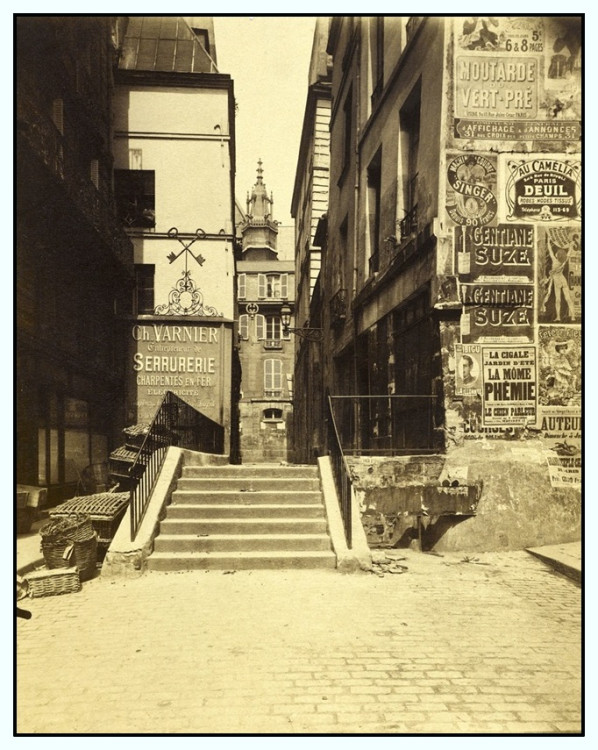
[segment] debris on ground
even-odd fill
[[[401,574],[408,570],[408,567],[399,562],[406,559],[405,557],[391,557],[380,551],[372,551],[372,568],[371,572],[379,577],[384,577],[385,574]]]
[[[461,559],[460,563],[471,563],[485,565],[489,565],[490,563],[485,562],[481,561],[478,557],[471,557],[466,555],[465,557]]]
[[[458,561],[454,561],[444,562],[445,565],[459,565],[463,563],[467,563],[479,565],[485,565],[489,566],[492,563],[481,561],[478,557],[474,557],[467,555],[462,558],[462,559]]]

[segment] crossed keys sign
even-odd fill
[[[185,271],[187,271],[187,253],[197,261],[200,266],[203,266],[205,259],[201,254],[194,255],[190,248],[193,243],[198,240],[205,239],[206,233],[200,228],[197,229],[193,238],[187,243],[179,237],[177,227],[173,227],[167,231],[168,237],[177,239],[183,247],[183,248],[179,253],[171,252],[167,257],[171,265],[176,260],[185,252]]]

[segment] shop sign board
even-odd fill
[[[534,226],[522,224],[498,224],[498,226],[464,227],[455,227],[455,246],[457,250],[457,267],[459,275],[465,280],[478,281],[494,281],[495,277],[532,282],[534,277],[533,269],[534,247]]]
[[[212,419],[220,423],[223,392],[223,373],[227,368],[223,360],[223,346],[224,328],[216,325],[198,324],[155,324],[135,324],[131,329],[132,345],[132,369],[136,384],[138,420],[143,421],[152,417],[165,392],[171,390],[196,409]]]
[[[488,426],[519,426],[536,423],[537,409],[536,353],[535,346],[498,346],[482,347],[482,374],[483,380],[482,403],[483,425]]]
[[[506,163],[506,178],[505,197],[508,220],[517,221],[549,222],[581,219],[581,164],[579,160],[551,157],[544,154],[533,158],[517,159],[508,159]]]
[[[538,420],[544,443],[551,484],[554,487],[573,487],[581,485],[582,465],[582,420],[581,411],[576,408],[566,408],[555,406],[540,406]]]

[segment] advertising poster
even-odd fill
[[[581,137],[581,31],[579,19],[564,17],[482,17],[455,18],[454,98],[455,104],[454,134],[456,138],[507,141],[534,140],[538,141],[577,140]]]
[[[132,344],[132,365],[137,391],[137,402],[140,421],[151,419],[166,390],[171,390],[189,404],[215,421],[221,421],[221,410],[223,394],[223,372],[226,368],[223,349],[225,329],[217,326],[183,324],[179,325],[157,324],[134,325],[131,330]]]
[[[582,58],[581,41],[583,37],[580,18],[561,16],[546,16],[544,20],[545,33],[544,60],[545,75],[544,80],[544,90],[540,105],[547,119],[565,124],[573,123],[578,128],[582,110]]]
[[[571,323],[580,322],[582,313],[581,256],[581,232],[579,227],[566,227],[562,226],[550,227],[538,227],[538,323]]]
[[[483,156],[467,153],[455,156],[448,162],[447,173],[446,209],[449,216],[456,224],[468,226],[482,226],[490,223],[495,219],[497,211],[497,175],[495,158],[491,160]]]
[[[494,281],[498,276],[505,280],[534,282],[534,226],[521,224],[517,225],[498,224],[497,226],[472,227],[455,227],[455,245],[457,257],[457,268],[459,276],[465,281]]]
[[[522,342],[531,342],[533,338],[534,301],[535,297],[534,286],[530,284],[502,283],[497,282],[492,284],[463,283],[460,285],[463,308],[461,319],[461,329],[462,339],[468,343],[489,343],[515,339]]]
[[[481,348],[479,345],[455,344],[455,395],[481,395],[482,385],[481,356]]]
[[[560,406],[581,408],[581,361],[582,351],[581,330],[575,327],[553,326],[539,326],[538,333],[539,355],[539,403],[543,406]]]
[[[539,410],[539,422],[544,443],[551,484],[555,487],[569,487],[581,485],[582,463],[582,418],[580,409],[571,409],[559,407],[541,406]]]
[[[505,195],[507,220],[518,221],[550,222],[576,219],[581,220],[581,162],[577,159],[569,159],[544,154],[531,158],[519,159],[507,158],[504,173],[506,177]]]
[[[536,422],[537,408],[536,377],[536,351],[534,346],[504,347],[496,346],[492,347],[482,347],[483,401],[483,425],[488,426],[518,426]]]

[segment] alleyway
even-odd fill
[[[580,588],[525,552],[486,554],[470,559],[461,554],[437,556],[408,551],[394,553],[408,569],[402,574],[343,575],[335,571],[270,571],[150,573],[133,580],[94,578],[77,593],[21,601],[33,614],[32,620],[17,620],[17,733],[247,733],[251,734],[440,733],[573,733],[581,731],[580,635]]]

